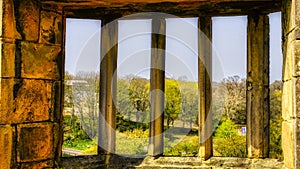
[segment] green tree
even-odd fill
[[[224,115],[233,121],[234,123],[239,124],[245,124],[246,122],[246,83],[245,79],[242,79],[238,76],[232,76],[223,80],[222,84],[225,86],[226,91],[224,109]]]
[[[181,93],[178,84],[175,80],[170,79],[166,79],[165,84],[165,105],[164,116],[167,121],[167,126],[170,126],[170,124],[173,124],[175,119],[176,119],[181,111],[182,102],[181,101]]]
[[[150,82],[146,79],[138,77],[133,77],[135,78],[130,79],[129,90],[129,98],[136,112],[136,122],[145,122],[148,115],[147,110],[148,112],[150,104],[149,97],[149,90],[147,86],[147,84]]]
[[[192,124],[197,122],[198,118],[198,96],[197,83],[193,82],[179,81],[181,89],[182,108],[179,117],[180,119],[183,123],[183,127],[185,127],[185,123],[188,123],[190,128],[192,128]]]
[[[65,76],[65,109],[71,114],[71,118],[70,123],[73,123],[74,116],[77,116],[79,118],[82,131],[84,131],[92,138],[97,135],[98,119],[99,92],[99,77],[97,72],[80,72],[74,76],[67,74]]]
[[[123,78],[121,78],[117,80],[117,99],[116,97],[117,103],[117,115],[121,117],[120,118],[126,117],[130,122],[131,118],[131,115],[134,110],[134,108],[130,99],[129,90],[129,79]]]
[[[282,160],[283,158],[281,145],[282,137],[281,131],[282,123],[282,110],[281,106],[282,98],[282,82],[280,81],[274,81],[270,86],[270,157],[272,158],[276,158]]]

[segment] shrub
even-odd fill
[[[169,156],[195,156],[197,155],[198,145],[198,136],[187,136],[182,140],[180,140],[180,141],[176,143],[171,143],[173,142],[166,138],[164,143],[165,145],[165,151],[164,155]]]
[[[236,128],[234,124],[230,119],[225,119],[227,120],[223,121],[216,131],[215,137],[214,140],[214,153],[216,156],[235,157],[246,157],[246,137],[244,136],[239,135]]]

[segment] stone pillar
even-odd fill
[[[198,28],[200,32],[198,34],[198,51],[199,55],[198,60],[198,82],[199,104],[199,116],[198,114],[199,122],[199,145],[200,143],[199,150],[199,157],[207,159],[213,155],[212,142],[212,117],[211,108],[212,90],[211,86],[212,74],[212,49],[211,45],[212,35],[212,21],[211,17],[200,17],[198,21]]]
[[[165,19],[161,18],[154,18],[152,21],[152,45],[151,62],[150,85],[150,133],[148,153],[149,155],[154,156],[162,155],[164,148],[163,140],[164,120],[164,100],[165,78],[165,54],[166,40],[165,36],[166,32],[166,23]]]
[[[116,107],[115,103],[116,99],[116,91],[117,77],[116,73],[117,68],[118,32],[118,22],[114,21],[110,23],[102,19],[101,40],[101,54],[100,77],[100,108],[101,114],[99,117],[100,121],[99,122],[99,137],[98,135],[99,143],[99,153],[104,153],[109,154],[115,152],[116,140],[116,132],[115,134],[116,126]]]
[[[61,91],[63,74],[62,65],[63,61],[62,54],[63,39],[62,34],[62,13],[61,9],[50,6],[45,7],[39,0],[30,0],[26,1],[18,0],[0,0],[1,9],[0,44],[1,51],[0,56],[0,164],[1,168],[53,168],[60,156],[61,148],[59,147],[61,141],[60,132],[61,106],[62,98]]]
[[[269,153],[269,122],[270,118],[269,97],[269,19],[267,15],[248,15],[248,42],[247,69],[247,95],[246,99],[247,103],[247,142],[248,158],[263,158],[268,157]]]
[[[282,144],[284,159],[284,163],[286,168],[292,169],[296,169],[300,168],[300,39],[300,16],[300,0],[283,0],[282,16],[283,47],[283,82],[282,105],[282,115],[283,119],[282,128]]]

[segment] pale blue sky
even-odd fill
[[[238,17],[214,17],[213,20],[213,81],[219,81],[224,77],[238,75],[242,77],[246,76],[246,39],[247,16],[240,16]],[[176,78],[181,76],[185,76],[190,80],[197,80],[197,18],[189,18],[187,19],[167,19],[166,71],[166,76]],[[149,76],[151,40],[151,20],[123,20],[119,22],[119,35],[118,76],[123,76],[131,74],[142,76]],[[80,71],[99,71],[100,53],[100,38],[101,20],[89,20],[67,19],[66,52],[66,71],[73,73]],[[281,79],[282,58],[281,49],[281,13],[275,13],[270,15],[270,32],[271,42],[270,46],[271,74],[271,82]]]

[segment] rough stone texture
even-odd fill
[[[53,165],[53,161],[43,161],[43,162],[27,163],[21,163],[20,168],[21,169],[50,169],[54,167],[52,167]]]
[[[41,13],[40,33],[40,43],[46,43],[57,44],[61,44],[62,42],[62,31],[61,33],[62,27],[62,23],[63,25],[62,19],[62,15],[53,12],[43,11]]]
[[[300,41],[296,40],[297,41],[293,41],[287,40],[284,45],[286,47],[287,47],[284,52],[286,52],[284,56],[283,73],[283,79],[284,81],[289,80],[293,77],[299,77],[300,75]]]
[[[3,106],[5,111],[0,113],[0,124],[7,124],[11,123],[15,124],[17,123],[32,122],[45,121],[50,119],[51,98],[52,86],[52,82],[50,82],[39,80],[4,80],[4,85],[3,87],[9,89],[7,90],[13,92],[8,95],[4,93],[2,94],[6,96],[2,99],[8,104]]]
[[[293,42],[291,45],[294,50],[293,55],[295,57],[294,70],[294,77],[299,77],[300,75],[300,41],[298,40],[294,41]]]
[[[248,26],[247,35],[248,39],[247,60],[247,82],[246,86],[247,117],[247,142],[248,158],[264,158],[269,156],[269,126],[270,114],[269,112],[270,108],[269,103],[270,99],[269,92],[269,19],[267,15],[248,15]]]
[[[13,130],[11,126],[7,125],[0,125],[0,159],[0,163],[1,169],[10,169],[11,162],[11,158],[13,158],[11,155],[12,150],[13,146]]]
[[[16,110],[11,120],[15,121],[16,118],[16,122],[32,122],[49,120],[49,109],[51,106],[50,98],[51,98],[52,87],[52,83],[50,82],[43,81],[39,80],[23,80],[18,89],[15,89],[17,96],[15,100]]]
[[[15,79],[6,79],[0,78],[0,124],[10,124],[11,122],[10,123],[11,118],[10,117],[14,110],[14,87],[17,82]]]
[[[286,81],[292,79],[292,77],[294,70],[294,59],[292,54],[293,54],[294,49],[292,45],[291,44],[290,46],[291,42],[288,38],[287,40],[283,42],[283,62],[282,77],[283,81]]]
[[[53,126],[53,151],[55,159],[55,160],[59,161],[59,158],[61,158],[62,154],[63,135],[63,127],[60,125],[64,123],[54,123]]]
[[[53,158],[53,125],[50,123],[36,123],[32,124],[24,124],[18,125],[17,129],[18,135],[17,142],[18,140],[17,147],[17,161],[20,162],[28,162],[44,160],[48,159]]]
[[[296,167],[297,169],[300,168],[299,156],[300,152],[300,118],[297,118],[295,119],[296,123],[295,121],[296,125],[295,130],[296,130],[295,135],[296,147],[296,151],[297,157],[296,155],[297,160],[295,169]]]
[[[290,92],[291,94],[289,95],[293,95],[293,99],[292,101],[294,102],[286,103],[286,105],[290,105],[292,108],[294,112],[292,118],[300,118],[300,105],[299,107],[300,103],[300,79],[299,77],[294,80],[295,82],[294,87],[293,85],[293,90],[294,88],[295,92]],[[296,106],[297,105],[299,106]]]
[[[15,13],[17,28],[18,31],[21,35],[23,40],[29,41],[33,41],[37,42],[38,41],[39,31],[40,5],[40,4],[39,0],[25,0],[27,1],[21,0],[16,0],[14,1],[15,5]]]
[[[290,169],[295,168],[300,168],[300,135],[299,119],[300,111],[300,94],[299,96],[300,88],[299,80],[300,72],[300,49],[299,51],[300,43],[299,39],[300,35],[300,17],[299,13],[300,5],[300,0],[283,0],[282,6],[283,40],[283,73],[284,87],[282,101],[282,111],[284,120],[282,128],[282,143],[284,158],[285,167]]]
[[[291,168],[295,168],[294,164],[295,158],[294,153],[295,155],[294,138],[294,130],[295,124],[293,120],[288,122],[286,121],[285,120],[282,124],[282,144],[284,159],[284,163],[286,167]]]
[[[61,52],[60,54],[61,49],[60,46],[50,46],[41,44],[37,44],[24,42],[21,45],[22,67],[22,71],[21,73],[23,78],[33,78],[52,79],[56,80],[61,78],[61,72],[62,74],[61,67],[62,67],[61,62]]]
[[[53,102],[51,101],[53,86],[53,82],[49,81],[35,80],[6,79],[5,79],[0,79],[1,93],[0,101],[1,99],[0,108],[0,124],[13,124],[29,122],[45,121],[50,120],[50,114],[52,117],[54,112],[52,113],[53,109],[51,109]]]
[[[63,101],[62,90],[63,90],[62,86],[62,82],[60,81],[55,81],[53,84],[52,93],[51,106],[52,104],[51,111],[51,121],[59,123],[59,122],[63,122],[62,117],[62,113],[61,115],[62,109],[62,105]]]
[[[2,14],[0,20],[1,18],[0,29],[0,35],[2,38],[13,39],[20,39],[21,37],[19,33],[17,32],[15,20],[15,19],[14,0],[3,0],[0,2],[1,14]]]
[[[155,158],[151,157],[141,158],[129,158],[118,156],[113,156],[109,158],[109,165],[106,165],[107,167],[115,169],[185,169],[183,168],[190,169],[247,169],[245,168],[252,169],[280,169],[283,167],[283,163],[277,160],[273,159],[255,159],[239,158],[217,157],[213,157],[205,161],[200,158],[194,157],[163,157]],[[105,157],[101,156],[87,156],[85,157],[77,157],[63,158],[61,163],[61,167],[67,169],[75,169],[79,168],[84,169],[88,169],[105,168]]]
[[[282,3],[282,10],[284,11],[282,17],[283,28],[283,32],[285,32],[285,36],[292,31],[296,27],[300,26],[300,10],[299,12],[300,5],[300,1],[298,0],[283,0]]]
[[[1,53],[0,57],[1,61],[0,68],[0,77],[15,77],[15,44],[10,43],[0,42],[0,47]]]
[[[293,91],[295,90],[293,90],[295,86],[295,79],[291,79],[293,80],[285,81],[283,84],[282,101],[282,116],[284,120],[289,120],[295,117],[295,93]]]

